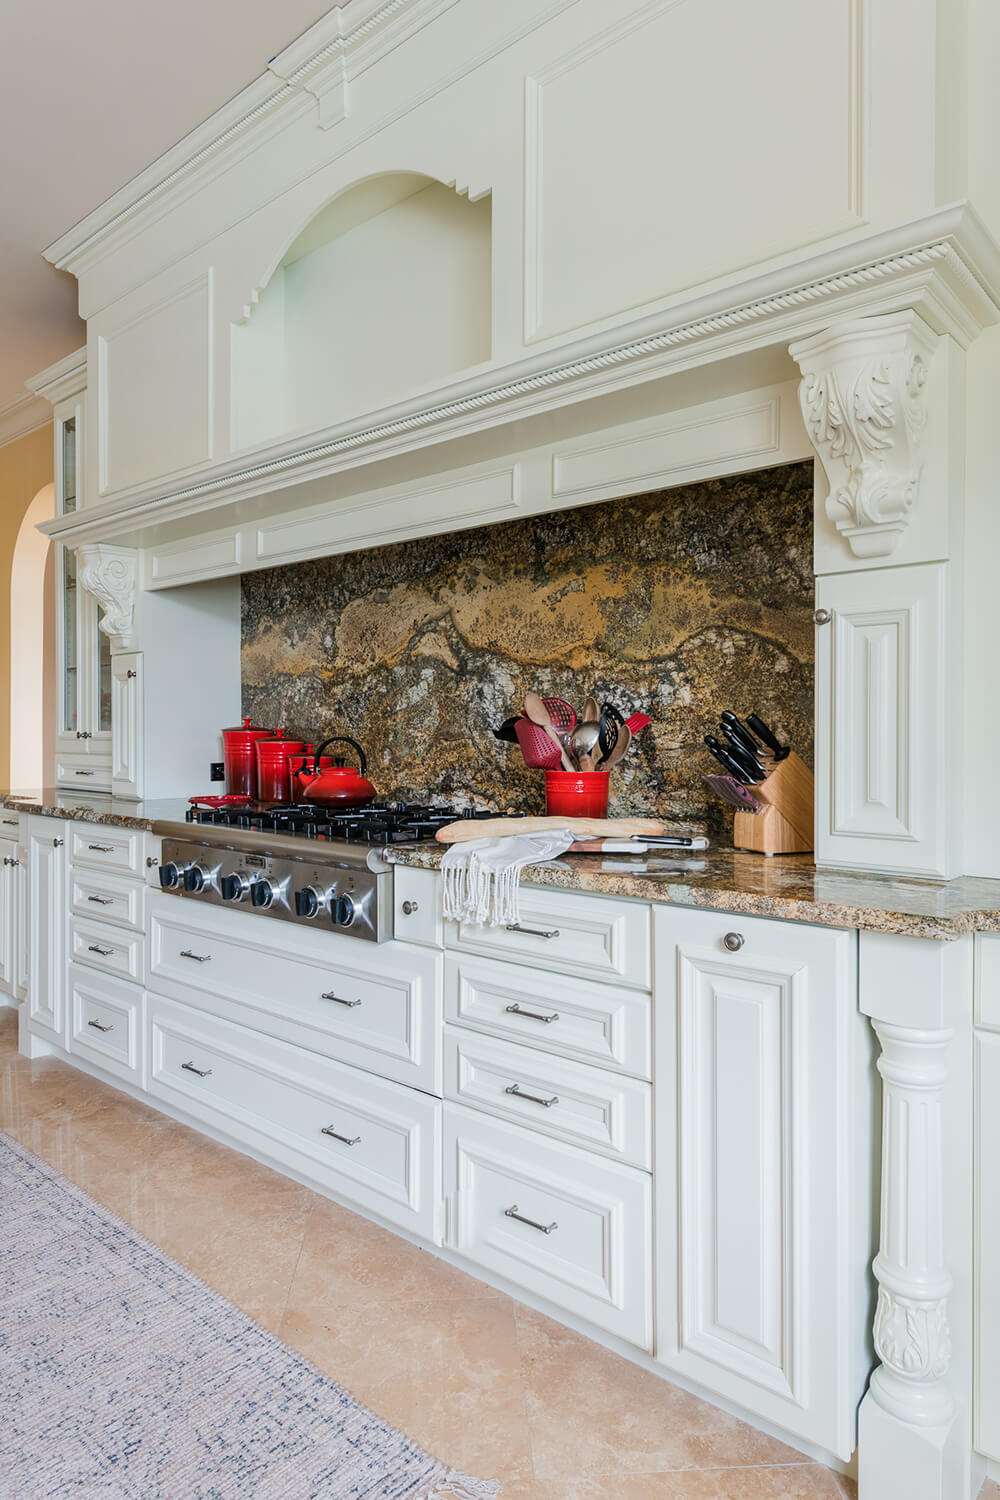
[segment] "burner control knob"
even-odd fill
[[[210,872],[203,866],[195,863],[184,871],[183,882],[185,891],[195,893],[201,892],[205,888],[206,882],[210,881]]]
[[[220,883],[221,894],[224,900],[230,902],[237,902],[243,899],[250,887],[250,883],[246,876],[238,873],[230,873],[223,876]]]
[[[178,863],[171,861],[160,866],[158,873],[161,887],[165,889],[177,888],[180,884],[183,872],[182,868]]]
[[[308,886],[295,892],[295,910],[298,917],[315,918],[326,901],[326,894],[314,886]]]
[[[355,904],[350,896],[342,895],[336,899],[333,909],[333,919],[336,924],[342,926],[349,926],[353,921],[355,913]]]
[[[274,897],[274,890],[269,880],[261,878],[254,881],[250,888],[252,905],[259,909],[266,909],[272,904]]]

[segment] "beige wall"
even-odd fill
[[[53,441],[51,424],[0,447],[0,787],[7,788],[9,778],[10,698],[10,671],[11,651],[17,649],[17,642],[11,640],[10,613],[10,589],[13,554],[22,520],[36,493],[53,480]]]

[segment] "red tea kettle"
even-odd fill
[[[321,744],[311,757],[311,767],[303,766],[298,778],[301,794],[306,801],[326,805],[360,806],[371,802],[376,796],[375,789],[366,777],[367,762],[362,748],[351,738],[336,735]],[[356,751],[359,759],[359,770],[349,767],[342,760],[326,767],[321,762],[322,752],[333,743],[347,743]]]

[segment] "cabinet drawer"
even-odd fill
[[[103,923],[74,916],[70,920],[70,957],[73,961],[134,982],[141,982],[143,975],[144,936],[140,933]]]
[[[436,872],[397,866],[393,871],[394,894],[394,935],[398,940],[417,943],[439,948],[443,945],[443,924],[441,898],[441,878]]]
[[[144,930],[147,886],[127,877],[83,869],[73,868],[70,873],[70,900],[72,912],[77,916],[121,924],[139,931]]]
[[[314,932],[258,920],[246,913],[199,908],[158,891],[150,895],[150,984],[182,1001],[393,1079],[441,1094],[442,956],[394,943],[379,944],[377,950],[334,932]]]
[[[59,786],[84,788],[90,791],[110,792],[111,782],[111,768],[110,755],[105,759],[93,754],[79,754],[73,753],[58,756],[56,766],[56,781]]]
[[[978,933],[975,937],[975,1019],[977,1025],[1000,1030],[1000,934]]]
[[[90,971],[77,963],[70,966],[71,1041],[70,1052],[82,1056],[109,1072],[143,1087],[143,1018],[144,992],[137,986]]]
[[[430,1240],[437,1239],[440,1198],[440,1101],[155,995],[148,996],[149,1053],[149,1092],[204,1120],[278,1164]]]
[[[0,814],[0,837],[17,842],[19,835],[20,819],[18,813],[8,810],[2,810]]]
[[[595,1063],[646,1079],[650,1078],[650,997],[632,990],[578,980],[569,980],[521,966],[447,954],[445,962],[446,1015],[449,1021],[570,1058]]]
[[[651,1165],[651,1085],[520,1045],[449,1026],[445,1037],[445,1097],[487,1111],[546,1134],[648,1170]]]
[[[445,946],[460,951],[511,960],[592,980],[610,980],[648,989],[651,974],[649,908],[641,903],[523,885],[520,891],[520,923],[516,929],[445,922]]]
[[[143,859],[146,835],[141,830],[110,827],[103,825],[70,823],[70,863],[75,867],[104,870],[144,878],[145,874]]]
[[[444,1106],[446,1191],[453,1195],[452,1247],[471,1260],[648,1351],[652,1340],[651,1291],[652,1238],[650,1177],[632,1168],[605,1161],[558,1142],[544,1141],[525,1129],[480,1115],[449,1102]]]

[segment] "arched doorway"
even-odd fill
[[[13,790],[44,786],[53,765],[56,673],[54,602],[54,548],[49,539],[35,528],[54,514],[54,486],[50,483],[36,493],[21,523],[12,559],[10,597],[10,785]]]

